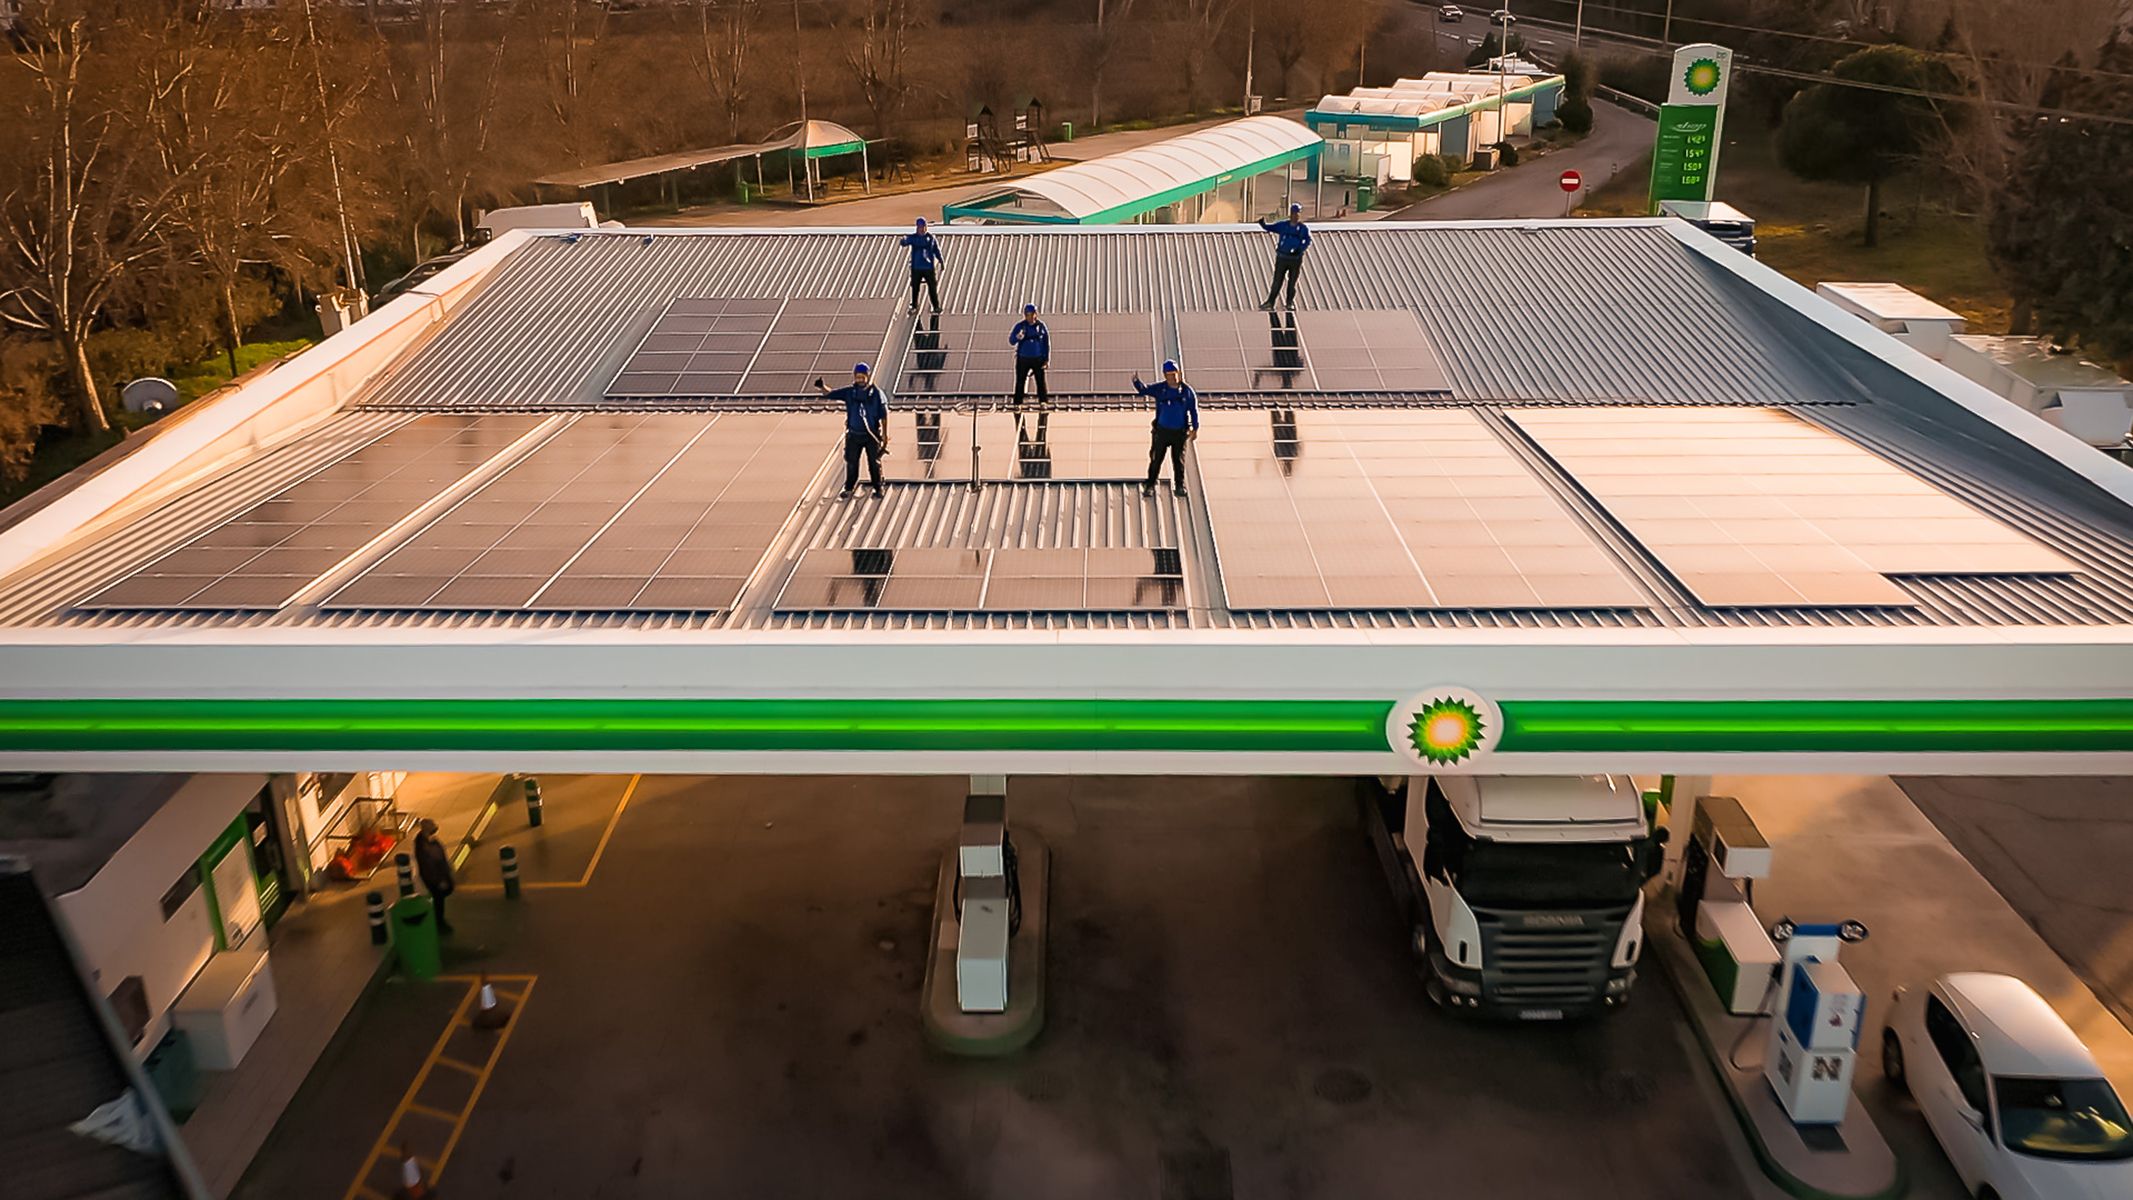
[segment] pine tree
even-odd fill
[[[2074,341],[2112,360],[2133,359],[2133,198],[2126,193],[2133,180],[2133,125],[2055,116],[2023,118],[2009,195],[1996,211],[1989,232],[1992,253],[2018,303],[2031,309],[2042,331],[2062,341]],[[2133,121],[2133,43],[2116,39],[2105,47],[2094,74],[2069,75],[2050,99],[2052,107]]]
[[[1777,136],[1778,157],[1787,170],[1802,178],[1863,184],[1866,188],[1865,245],[1877,245],[1881,183],[1918,156],[1940,127],[1933,100],[1896,92],[1835,84],[1817,84],[1802,91],[1787,104]],[[1945,66],[1930,56],[1908,47],[1889,45],[1862,49],[1835,63],[1829,73],[1841,80],[1946,94],[1954,83]]]

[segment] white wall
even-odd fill
[[[106,996],[127,976],[141,975],[151,1019],[136,1053],[151,1050],[167,1026],[167,1010],[214,952],[214,929],[204,888],[197,889],[168,921],[161,911],[161,899],[266,784],[264,774],[205,774],[193,776],[117,851],[85,886],[56,898],[58,910],[81,947],[92,974],[91,987]]]

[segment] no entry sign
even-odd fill
[[[1582,187],[1583,181],[1579,172],[1573,170],[1562,172],[1559,178],[1559,187],[1566,193],[1574,193]]]

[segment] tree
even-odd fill
[[[2019,302],[2031,306],[2043,331],[2064,341],[2077,341],[2116,361],[2133,358],[2133,256],[2133,212],[2123,192],[2133,178],[2133,125],[2051,117],[2026,120],[2012,165],[2007,196],[1988,224],[1990,251]],[[2057,107],[2133,121],[2133,43],[2115,37],[2100,56],[2095,73],[2074,77],[2056,95]]]
[[[872,114],[876,135],[886,138],[912,87],[907,74],[907,53],[913,29],[920,21],[916,0],[861,0],[858,34],[846,37],[846,60]]]
[[[1491,29],[1484,37],[1481,43],[1475,46],[1466,56],[1465,63],[1468,67],[1477,67],[1505,54],[1499,47],[1505,44],[1499,30]],[[1526,51],[1526,43],[1522,34],[1513,32],[1508,39],[1509,55],[1523,55]]]
[[[171,80],[116,75],[122,55],[92,56],[91,21],[79,12],[47,12],[12,59],[27,78],[27,105],[21,115],[22,153],[15,158],[13,177],[0,197],[0,321],[54,341],[76,405],[76,424],[83,432],[100,433],[111,428],[87,356],[87,340],[119,283],[132,268],[155,254],[167,212],[164,193],[140,170],[144,140],[129,117],[152,118]]]
[[[52,358],[48,344],[0,335],[0,486],[13,486],[25,478],[44,428],[60,420],[60,407],[51,394]]]
[[[1195,113],[1200,110],[1209,56],[1235,10],[1238,0],[1175,0],[1177,12],[1187,26],[1179,55],[1184,75],[1187,109]]]
[[[528,0],[534,36],[546,83],[546,103],[560,130],[567,153],[574,165],[582,165],[591,150],[582,116],[593,76],[600,63],[599,56],[607,26],[608,6],[580,0]]]
[[[1954,84],[1949,72],[1937,59],[1904,46],[1875,46],[1855,52],[1833,65],[1831,72],[1836,78],[1874,87],[1848,87],[1841,84],[1814,84],[1788,102],[1777,135],[1778,157],[1787,170],[1804,179],[1864,184],[1866,208],[1864,245],[1877,246],[1881,183],[1919,156],[1948,117],[1940,111],[1941,101],[1877,88],[1892,88],[1948,94]]]
[[[1096,0],[1090,57],[1091,99],[1090,131],[1100,130],[1103,107],[1103,88],[1107,71],[1116,57],[1126,33],[1125,27],[1138,0]]]
[[[723,121],[724,136],[730,143],[740,143],[743,110],[750,59],[756,40],[764,0],[699,0],[693,5],[694,23],[689,48],[691,62],[707,89]]]
[[[1557,117],[1567,131],[1578,134],[1590,133],[1594,122],[1594,113],[1590,99],[1597,81],[1597,71],[1592,61],[1581,54],[1573,53],[1563,60],[1561,66],[1565,81],[1562,99],[1557,111]]]

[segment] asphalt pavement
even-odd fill
[[[1544,155],[1527,155],[1518,166],[1506,168],[1465,186],[1399,210],[1388,219],[1405,220],[1546,219],[1566,216],[1566,198],[1573,204],[1626,169],[1636,166],[1650,150],[1657,132],[1654,120],[1605,102],[1596,103],[1594,131],[1576,143]],[[1581,173],[1584,190],[1569,198],[1558,186],[1561,173],[1572,169]]]
[[[458,1200],[518,1196],[958,1196],[1179,1198],[1505,1196],[1591,1200],[1692,1200],[1745,1194],[1726,1113],[1685,1035],[1672,993],[1652,979],[1622,1014],[1579,1025],[1537,1027],[1456,1021],[1428,1006],[1344,780],[1017,779],[1010,819],[1043,832],[1056,854],[1047,1026],[1031,1050],[1003,1062],[949,1060],[926,1047],[917,1016],[934,869],[958,822],[963,780],[644,778],[621,815],[587,886],[531,891],[519,902],[471,889],[456,900],[450,970],[525,974],[539,981],[451,1149],[439,1191]],[[349,1183],[461,987],[396,984],[356,1018],[254,1170],[243,1195],[335,1195]]]

